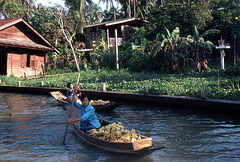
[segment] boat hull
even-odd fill
[[[77,137],[91,145],[92,145],[100,149],[111,152],[116,153],[126,154],[136,156],[143,157],[148,155],[155,151],[167,147],[163,144],[161,144],[154,146],[152,146],[152,139],[145,136],[140,135],[142,139],[134,142],[126,142],[128,143],[120,142],[114,142],[106,141],[96,138],[92,136],[88,133],[85,133],[79,129],[79,128],[76,124],[72,124],[72,127]],[[100,120],[101,123],[104,121]]]
[[[70,124],[72,127],[77,137],[82,140],[93,146],[94,146],[102,150],[109,151],[109,152],[118,153],[136,156],[141,157],[147,156],[148,155],[155,151],[163,148],[166,147],[163,143],[158,145],[152,146],[152,139],[148,137],[141,135],[137,134],[142,137],[141,138],[141,139],[134,142],[114,142],[102,140],[94,137],[89,133],[86,133],[80,130],[79,126],[80,122],[79,121],[74,123]],[[71,114],[71,118],[78,118],[80,115],[80,110],[75,107],[70,107],[70,104],[61,103],[66,106],[64,106],[64,107],[68,114],[70,113]],[[105,126],[111,123],[101,119],[99,119],[101,126]]]

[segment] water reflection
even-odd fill
[[[119,106],[112,112],[99,112],[97,116],[112,122],[122,122],[125,128],[130,129],[136,129],[138,133],[151,137],[154,143],[166,143],[168,148],[154,152],[150,156],[141,159],[133,157],[128,157],[103,151],[78,140],[70,128],[66,140],[66,145],[61,145],[65,130],[67,117],[66,113],[51,96],[30,95],[22,94],[0,93],[0,120],[1,124],[0,129],[0,160],[37,161],[132,161],[217,161],[228,160],[232,161],[240,158],[240,144],[239,140],[240,136],[240,126],[238,114],[230,114],[210,112],[191,109],[184,109],[161,106],[129,104],[125,103]]]

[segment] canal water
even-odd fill
[[[122,103],[112,112],[97,113],[98,116],[111,122],[121,122],[126,129],[134,129],[139,133],[152,138],[154,144],[165,143],[168,147],[157,151],[144,158],[129,157],[103,151],[89,145],[80,140],[74,135],[73,130],[69,127],[65,145],[61,145],[66,127],[67,114],[57,103],[51,96],[5,93],[0,93],[0,161],[10,160],[15,161],[110,161],[126,161],[150,161],[240,161],[240,117],[236,114],[231,114],[185,109],[175,108],[163,106],[153,106],[141,104],[132,104]]]

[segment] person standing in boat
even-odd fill
[[[75,119],[69,118],[67,122],[70,123],[80,121],[80,127],[82,131],[86,132],[92,129],[97,129],[101,127],[101,125],[95,113],[95,109],[89,103],[91,100],[89,96],[89,95],[85,94],[87,95],[83,95],[81,99],[82,103],[83,104],[80,104],[76,102],[74,102],[74,106],[81,110],[81,117]],[[72,100],[69,101],[72,103]]]
[[[71,83],[67,83],[67,89],[68,87],[66,94],[68,103],[72,98],[73,92],[74,87],[73,89],[73,84]],[[81,95],[81,91],[80,90],[77,90],[76,97],[76,99],[80,99]],[[77,88],[79,89],[79,87]]]

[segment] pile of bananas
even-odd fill
[[[124,129],[124,126],[123,128],[122,123],[118,122],[117,124],[115,123],[110,124],[102,127],[98,130],[94,129],[93,128],[90,132],[93,137],[101,139],[106,141],[117,142],[135,142],[137,140],[141,139],[141,135],[140,137],[133,128],[130,132],[130,130]]]
[[[76,100],[77,103],[82,104],[81,100],[77,99],[79,100]]]
[[[90,105],[106,105],[104,104],[111,102],[107,100],[108,101],[104,101],[100,99],[98,100],[92,100],[90,101]]]
[[[104,101],[99,99],[100,100],[92,100],[88,103],[91,103],[89,104],[93,106],[96,105],[106,105],[104,104],[111,102],[107,100],[108,101]],[[76,101],[77,103],[82,104],[81,100],[80,99]]]

